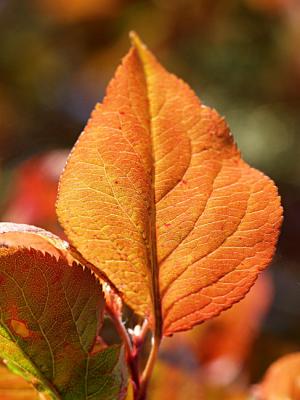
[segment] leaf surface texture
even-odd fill
[[[165,335],[187,329],[210,318],[243,298],[256,279],[259,271],[267,266],[273,255],[280,225],[282,212],[276,187],[271,180],[245,163],[241,158],[225,120],[214,110],[203,105],[193,92],[184,82],[165,70],[134,34],[133,45],[109,85],[102,104],[97,104],[88,123],[73,150],[61,179],[57,207],[58,217],[69,239],[86,260],[95,266],[95,270],[101,271],[136,312],[161,324]]]

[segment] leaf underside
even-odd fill
[[[259,272],[268,265],[274,252],[282,217],[282,211],[276,187],[271,180],[245,163],[241,158],[225,120],[214,110],[203,105],[187,85],[162,67],[137,37],[133,34],[133,46],[122,62],[109,86],[102,104],[97,104],[88,123],[73,150],[61,178],[57,206],[58,217],[69,239],[85,259],[106,275],[135,312],[162,325],[164,334],[169,335],[177,331],[185,330],[210,318],[243,298],[256,279]]]
[[[104,303],[101,287],[89,270],[83,270],[81,266],[75,263],[71,263],[64,257],[51,254],[33,248],[0,246],[0,357],[5,360],[9,367],[20,374],[40,390],[46,392],[55,399],[77,400],[112,400],[125,398],[121,393],[126,391],[127,382],[123,349],[119,346],[109,347],[97,353],[93,351],[95,341],[102,324]],[[20,236],[22,232],[17,234],[17,243],[21,242]],[[6,230],[0,224],[0,231]],[[27,234],[23,232],[25,243]]]

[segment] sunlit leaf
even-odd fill
[[[137,313],[150,318],[154,315],[157,329],[163,324],[164,335],[187,329],[210,318],[243,298],[256,279],[259,272],[267,266],[273,255],[280,225],[282,212],[276,188],[271,180],[245,163],[241,158],[225,120],[214,110],[203,105],[187,85],[162,67],[136,36],[132,35],[133,45],[109,86],[103,103],[97,105],[88,124],[72,152],[61,179],[57,208],[59,219],[70,241],[88,262],[94,265],[94,270],[103,272],[122,295],[124,299]]]
[[[267,371],[261,384],[258,389],[258,396],[259,400],[295,400],[300,398],[300,353],[292,353],[281,358],[272,364]]]
[[[88,269],[84,269],[78,264],[72,263],[61,253],[59,258],[46,252],[31,248],[19,247],[19,242],[9,247],[4,243],[0,249],[0,356],[12,368],[40,390],[44,390],[54,398],[63,399],[115,400],[118,395],[121,399],[125,397],[127,380],[122,347],[113,346],[94,353],[94,345],[102,323],[104,303],[101,287]],[[20,232],[25,227],[21,225]],[[25,239],[27,234],[23,233]]]
[[[46,252],[52,255],[58,256],[62,254],[68,257],[69,244],[52,233],[38,227],[32,225],[22,224],[18,224],[6,222],[2,222],[0,225],[0,246],[4,247],[29,247]]]

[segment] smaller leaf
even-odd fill
[[[69,244],[65,241],[61,239],[57,236],[45,230],[32,225],[22,224],[8,223],[4,222],[0,224],[0,246],[5,247],[29,247],[34,248],[38,250],[45,251],[52,255],[58,256],[63,253],[66,254],[69,249]]]
[[[39,389],[49,392],[54,399],[73,400],[108,400],[123,399],[126,394],[127,378],[123,350],[120,346],[112,346],[97,352],[93,350],[102,321],[104,302],[100,284],[95,279],[88,269],[84,270],[79,264],[70,262],[64,252],[54,246],[58,238],[35,227],[21,226],[4,224],[0,224],[0,240],[3,244],[0,250],[0,357],[6,360],[7,364],[32,383],[39,385]],[[22,234],[28,246],[28,235],[35,237],[38,247],[44,242],[52,253],[42,253],[39,249],[19,247],[22,243]],[[10,234],[10,246],[5,242]],[[13,246],[14,233],[17,241]]]
[[[296,353],[293,353],[282,357],[272,364],[267,371],[262,382],[258,388],[257,398],[260,400],[287,400],[291,399],[295,400],[300,399],[300,352]]]

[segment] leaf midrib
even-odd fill
[[[151,187],[150,212],[149,224],[150,222],[150,239],[149,237],[150,251],[151,283],[152,294],[151,292],[153,305],[154,317],[154,334],[157,339],[160,340],[162,336],[162,314],[159,281],[159,270],[157,256],[157,246],[156,223],[156,212],[155,189],[155,164],[154,151],[153,130],[154,132],[153,123],[153,116],[151,110],[151,101],[149,93],[149,85],[146,67],[146,63],[143,59],[141,45],[136,37],[132,37],[133,44],[137,52],[143,71],[145,81],[149,118],[150,139],[151,167]]]

